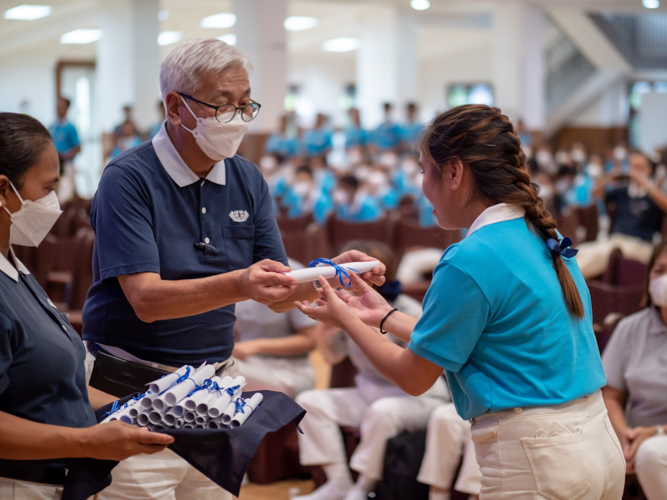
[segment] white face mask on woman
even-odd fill
[[[42,242],[62,213],[56,193],[52,191],[46,196],[36,201],[28,200],[24,201],[12,183],[9,183],[22,204],[21,208],[12,214],[5,206],[5,210],[10,216],[11,223],[9,243],[21,246],[36,247]]]
[[[652,302],[656,305],[660,307],[667,307],[667,275],[663,275],[659,277],[650,280],[649,285],[649,292]]]
[[[218,162],[235,155],[249,125],[249,122],[244,121],[241,116],[240,112],[237,112],[232,120],[226,123],[233,112],[223,114],[219,118],[220,122],[214,117],[203,118],[196,116],[182,96],[181,99],[189,111],[196,120],[196,125],[194,129],[189,129],[181,122],[181,126],[192,134],[204,154],[214,161]]]

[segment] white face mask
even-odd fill
[[[10,243],[21,246],[36,247],[42,242],[62,213],[56,193],[53,191],[43,198],[36,201],[28,200],[24,201],[19,194],[14,185],[10,182],[12,188],[22,203],[22,207],[17,211],[12,213],[5,207],[5,211],[9,214],[12,225],[10,227]]]
[[[241,117],[240,112],[236,112],[234,118],[228,123],[223,122],[230,118],[231,113],[225,113],[219,117],[220,122],[214,117],[204,118],[196,116],[187,103],[181,96],[181,99],[196,121],[196,125],[194,129],[189,129],[185,125],[181,124],[183,128],[191,133],[204,154],[214,161],[218,162],[235,155],[250,123],[245,121]]]
[[[347,205],[349,202],[349,193],[341,189],[335,189],[333,192],[332,197],[334,202],[338,205]]]
[[[652,302],[659,307],[663,307],[667,306],[667,275],[663,275],[650,281],[649,286],[649,292]]]
[[[311,191],[311,187],[310,183],[304,181],[300,181],[300,182],[295,183],[292,188],[295,194],[299,195],[300,196],[304,196],[310,192]]]

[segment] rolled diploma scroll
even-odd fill
[[[234,416],[230,424],[230,427],[234,428],[242,425],[256,409],[261,403],[263,399],[263,395],[260,393],[255,393],[249,400],[245,400],[245,404],[241,411],[237,412]]]
[[[199,403],[194,410],[198,415],[204,415],[208,414],[209,409],[214,403],[223,393],[226,389],[234,385],[234,379],[229,376],[225,376],[222,380],[218,379],[218,389],[214,390],[211,390],[207,393],[205,398],[201,401]]]
[[[144,397],[139,401],[139,405],[142,410],[150,410],[152,407],[153,400],[159,397],[159,393],[155,393],[149,389],[146,393]]]
[[[220,397],[209,407],[208,414],[209,418],[216,418],[220,416],[225,408],[232,400],[237,398],[241,393],[243,388],[246,384],[246,380],[243,376],[239,376],[234,379],[231,387],[239,386],[232,395],[225,391],[222,392]]]
[[[198,405],[204,401],[211,393],[210,389],[202,389],[189,396],[180,402],[179,402],[178,406],[183,406],[186,411],[195,411]],[[219,387],[220,385],[225,380],[220,378],[216,376],[211,378],[212,382],[217,383]],[[225,379],[228,378],[232,381],[231,377],[225,377]]]
[[[205,365],[192,374],[184,381],[172,387],[164,393],[160,395],[160,397],[154,401],[154,408],[159,410],[158,402],[162,402],[164,407],[171,407],[175,405],[188,395],[197,385],[201,385],[205,380],[211,377],[215,374],[215,368],[211,365]]]
[[[132,421],[137,417],[139,412],[135,412],[133,411],[131,415],[130,412],[137,403],[137,399],[132,399],[126,403],[113,413],[103,419],[101,423],[104,423],[117,420],[121,420],[127,423],[133,423]]]
[[[324,266],[300,269],[284,273],[288,276],[296,278],[299,283],[316,281],[320,275],[327,279],[333,279],[336,275],[336,269],[332,266]],[[350,273],[356,271],[360,273],[369,272],[376,267],[380,265],[380,261],[374,260],[375,261],[360,262],[356,262],[341,264],[338,265]]]
[[[219,417],[222,423],[228,426],[236,412],[236,404],[240,397],[240,390],[239,392],[239,396],[232,399],[224,409]]]
[[[172,373],[154,381],[150,383],[149,388],[152,393],[159,394],[170,388],[175,385],[178,379],[187,372],[189,367],[191,375],[194,371],[194,368],[187,365],[185,365]]]

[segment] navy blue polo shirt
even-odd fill
[[[85,352],[83,344],[78,334],[71,326],[64,315],[59,313],[35,279],[11,253],[16,268],[0,253],[0,411],[34,422],[76,428],[88,427],[97,423],[88,399],[84,368]],[[36,463],[62,466],[62,460],[42,461],[20,461],[2,460],[0,463],[21,463],[27,466]]]
[[[223,361],[231,355],[234,343],[233,328],[235,317],[233,304],[194,316],[146,323],[138,318],[119,285],[118,276],[145,272],[158,273],[163,280],[197,279],[246,268],[259,260],[270,259],[286,264],[287,259],[273,211],[269,189],[259,169],[252,163],[238,156],[216,163],[205,178],[197,177],[180,158],[163,125],[153,140],[130,150],[114,159],[105,169],[92,205],[91,222],[96,234],[93,258],[93,283],[83,309],[83,339],[120,348],[143,360],[175,366]],[[199,249],[195,243],[204,243]]]
[[[655,232],[660,230],[660,226],[662,222],[663,212],[653,200],[647,195],[640,197],[631,197],[627,187],[612,189],[606,193],[606,201],[615,203],[617,208],[615,221],[611,230],[612,233],[618,233],[640,238],[651,243]]]

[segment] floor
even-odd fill
[[[289,500],[295,496],[308,494],[314,490],[314,482],[310,480],[290,480],[275,483],[268,485],[263,485],[249,484],[242,487],[239,500]]]

